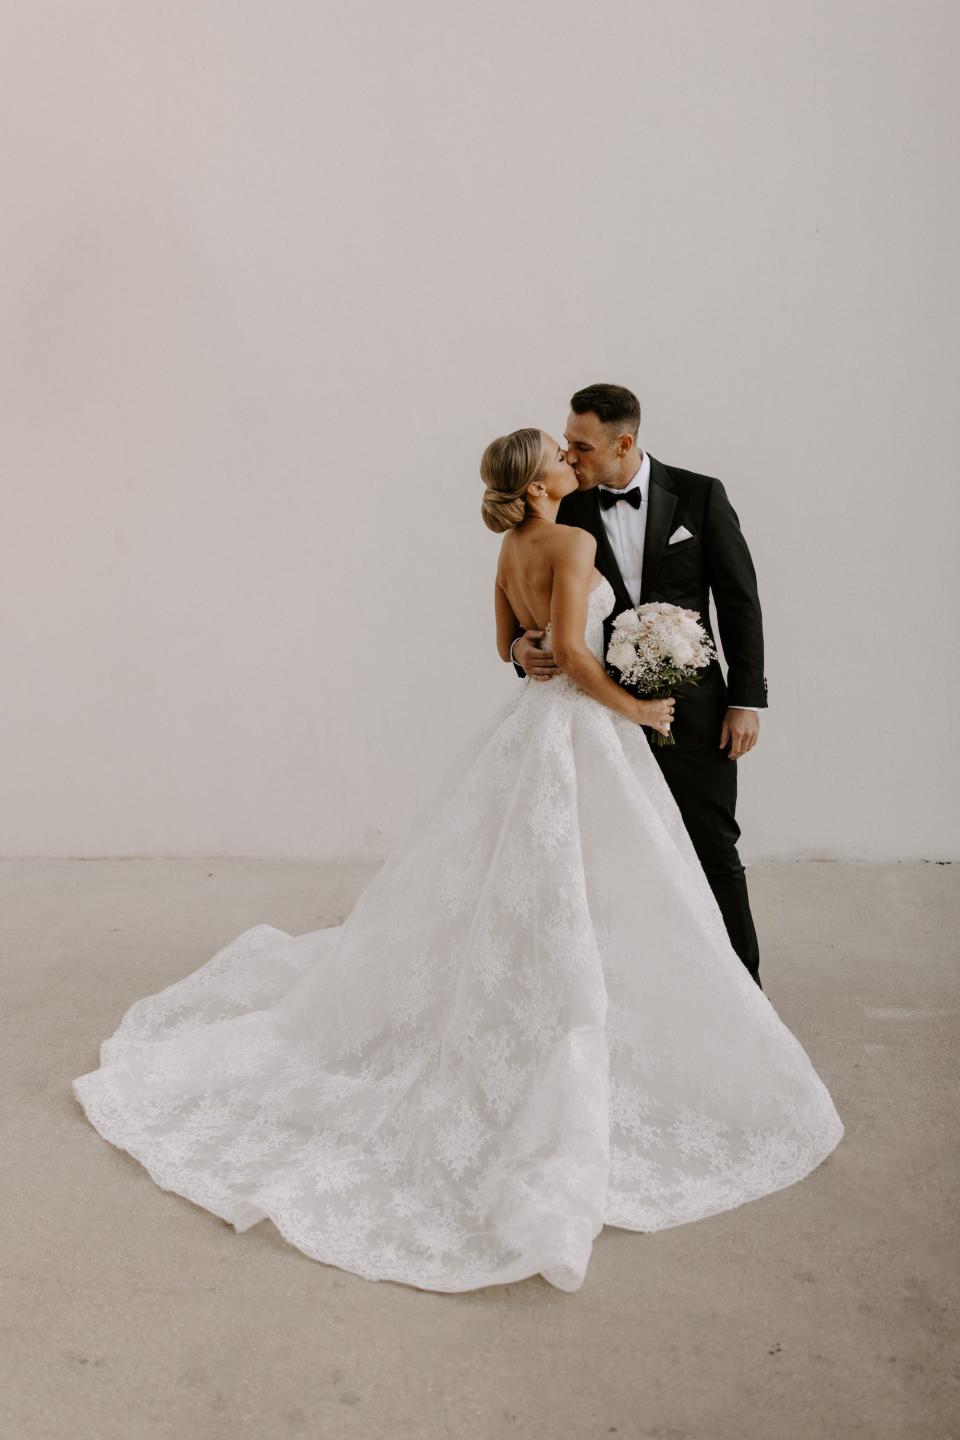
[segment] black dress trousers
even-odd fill
[[[686,749],[671,746],[661,747],[655,744],[650,747],[672,793],[719,907],[733,948],[760,989],[758,941],[750,909],[745,872],[737,851],[740,829],[735,818],[738,761],[730,761],[727,749]]]

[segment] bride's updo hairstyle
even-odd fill
[[[487,446],[480,461],[480,473],[485,486],[482,502],[482,517],[488,528],[497,533],[505,532],[521,523],[527,516],[525,493],[528,486],[538,477],[543,465],[543,434],[538,428],[523,428],[497,438]]]

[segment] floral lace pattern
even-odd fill
[[[505,705],[464,745],[429,803],[362,895],[345,924],[293,937],[265,923],[244,932],[188,977],[134,1004],[101,1048],[100,1067],[73,1080],[73,1091],[98,1133],[142,1163],[157,1183],[244,1230],[266,1218],[303,1253],[370,1279],[391,1279],[434,1291],[462,1291],[539,1274],[564,1291],[580,1288],[596,1236],[604,1224],[645,1232],[693,1221],[787,1186],[809,1173],[839,1143],[844,1127],[810,1060],[733,952],[705,877],[643,731],[558,677],[547,683],[521,681]],[[586,640],[598,659],[613,591],[605,580],[590,596]]]

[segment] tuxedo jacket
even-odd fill
[[[726,679],[717,659],[701,672],[698,685],[679,688],[672,730],[678,748],[696,749],[717,748],[726,706],[767,706],[761,611],[753,562],[736,514],[720,480],[663,463],[650,455],[649,491],[642,564],[640,604],[658,600],[698,611],[707,633],[715,640],[708,601],[712,590],[722,648],[728,671]],[[608,646],[615,616],[632,605],[601,519],[598,488],[570,493],[560,503],[557,522],[584,528],[597,539],[596,566],[612,586],[616,601],[604,625],[604,650]],[[691,536],[669,545],[669,537],[682,525]]]

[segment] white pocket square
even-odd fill
[[[693,538],[691,533],[686,527],[681,525],[670,537],[668,543],[672,544],[688,538]]]

